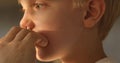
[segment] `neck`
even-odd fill
[[[103,50],[102,43],[98,38],[95,34],[95,36],[91,34],[92,35],[88,35],[93,37],[86,38],[86,37],[82,39],[88,39],[86,40],[85,40],[81,43],[80,41],[78,45],[78,43],[74,45],[77,45],[73,47],[72,47],[70,51],[67,51],[71,53],[69,53],[65,56],[64,57],[63,59],[62,57],[62,63],[94,63],[99,60],[106,57],[106,56]]]
[[[95,48],[90,48],[86,50],[84,49],[81,51],[75,51],[75,50],[69,54],[65,57],[63,58],[62,63],[94,63],[99,60],[106,57],[106,55],[105,55],[102,47],[97,47]]]

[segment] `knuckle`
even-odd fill
[[[0,39],[0,48],[4,47],[5,45],[6,44],[4,39]]]
[[[0,49],[4,47],[6,45],[4,44],[0,44]]]
[[[17,29],[21,29],[17,26],[14,26],[11,28],[12,30]]]
[[[1,38],[0,41],[1,42],[3,42],[7,40],[5,36]]]

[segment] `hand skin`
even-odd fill
[[[0,39],[0,63],[35,63],[36,55],[35,48],[35,44],[34,44],[38,39],[37,34],[34,32],[23,29],[22,29],[19,27],[12,27],[12,29],[10,29],[10,30],[5,36]]]

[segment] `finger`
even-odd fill
[[[48,45],[48,39],[44,36],[42,34],[38,34],[38,38],[39,38],[35,43],[36,46],[39,47],[47,47]]]
[[[22,40],[24,41],[28,44],[31,44],[28,42],[31,42],[37,46],[40,47],[47,47],[48,46],[48,42],[47,38],[46,38],[43,36],[39,34],[34,33],[30,33]]]
[[[38,39],[36,34],[33,32],[29,32],[25,37],[23,40],[23,42],[24,44],[29,43],[27,44],[32,43],[34,44],[35,40],[36,42],[37,40]]]
[[[24,39],[24,37],[31,31],[25,30],[27,29],[22,29],[16,36],[14,40],[20,41]]]
[[[19,27],[14,26],[16,27],[12,27],[9,32],[5,35],[5,38],[6,42],[9,42],[11,41],[15,38],[16,34],[22,29]]]

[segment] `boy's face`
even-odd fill
[[[81,23],[83,19],[82,16],[83,12],[76,8],[73,8],[73,1],[71,0],[20,0],[21,4],[24,10],[24,15],[20,23],[21,27],[24,28],[25,28],[26,25],[30,25],[32,28],[32,30],[38,33],[42,34],[47,37],[47,38],[49,41],[49,43],[47,47],[46,48],[42,48],[38,46],[38,53],[39,59],[43,61],[47,61],[56,59],[60,58],[66,54],[68,52],[70,52],[70,49],[75,46],[76,43],[79,42],[80,36],[81,38],[82,30]]]

